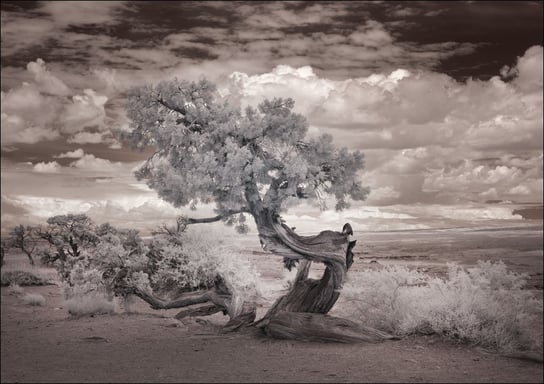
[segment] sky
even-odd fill
[[[308,225],[331,224],[352,219],[368,228],[425,228],[416,218],[423,214],[443,225],[448,220],[520,220],[512,204],[542,203],[543,183],[543,3],[539,1],[469,1],[283,2],[69,1],[19,2],[1,1],[1,189],[2,231],[16,224],[42,222],[52,215],[83,211],[97,221],[144,228],[186,212],[164,202],[132,173],[151,153],[131,151],[116,133],[130,128],[126,115],[126,92],[132,87],[174,78],[196,80],[203,76],[216,83],[221,94],[239,94],[243,105],[255,105],[267,97],[292,97],[296,111],[305,115],[310,123],[309,135],[331,133],[337,146],[364,152],[366,167],[359,177],[372,190],[367,200],[342,213],[316,213],[308,203],[294,209],[288,218]],[[210,215],[211,207],[203,207],[192,216]]]

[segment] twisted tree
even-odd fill
[[[176,206],[196,206],[200,203],[215,203],[216,216],[202,219],[185,219],[182,225],[220,221],[235,225],[238,230],[246,232],[245,215],[253,216],[263,250],[282,257],[286,268],[290,269],[298,265],[298,273],[290,291],[278,300],[263,318],[255,322],[255,308],[248,304],[229,314],[231,318],[225,329],[232,330],[250,325],[258,327],[273,337],[337,341],[380,340],[388,336],[376,331],[363,328],[343,319],[339,319],[326,315],[337,300],[352,260],[353,232],[349,223],[340,231],[324,231],[315,236],[300,236],[281,220],[280,214],[299,199],[314,199],[324,208],[327,197],[335,198],[337,211],[348,207],[348,199],[364,200],[369,192],[358,180],[357,173],[363,166],[363,153],[334,148],[330,134],[307,139],[308,123],[303,116],[293,112],[294,102],[290,99],[265,100],[256,108],[248,107],[243,110],[228,98],[219,97],[214,85],[205,80],[194,82],[171,80],[156,85],[135,88],[129,93],[128,116],[131,120],[130,131],[126,136],[134,148],[155,147],[156,151],[135,174],[140,179],[145,179],[149,187],[157,191],[160,197]],[[200,306],[183,314],[206,314],[221,310],[228,313],[231,297],[220,276],[212,289],[189,293],[171,302],[166,302],[148,293],[135,290],[136,294],[156,308]],[[312,262],[323,263],[326,269],[320,279],[309,279],[308,274]]]

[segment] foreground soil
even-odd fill
[[[22,297],[2,287],[1,316],[1,383],[14,382],[294,382],[515,382],[543,382],[543,367],[542,363],[491,354],[468,346],[447,343],[434,337],[416,337],[376,344],[329,344],[273,340],[253,335],[219,333],[221,318],[189,320],[184,323],[172,319],[173,311],[151,311],[138,302],[130,309],[134,312],[74,319],[67,314],[59,288],[55,286],[25,287],[25,293],[43,294],[47,302],[42,306],[24,305]]]

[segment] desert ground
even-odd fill
[[[40,294],[46,299],[42,306],[30,306],[8,287],[1,288],[1,382],[10,382],[472,382],[496,383],[501,382],[543,382],[543,366],[541,362],[497,354],[468,345],[444,340],[436,336],[413,336],[377,344],[332,344],[269,339],[257,334],[221,334],[220,329],[226,318],[221,315],[179,321],[172,318],[178,310],[154,311],[138,299],[128,307],[122,307],[114,314],[75,318],[67,314],[61,288],[55,285],[37,287],[24,287],[24,292]],[[542,226],[474,231],[470,230],[375,232],[356,235],[359,243],[355,255],[354,271],[392,263],[407,264],[439,275],[445,273],[447,262],[455,261],[467,266],[473,265],[479,260],[502,260],[510,269],[529,274],[528,288],[542,297]],[[257,240],[249,237],[241,242],[248,248],[247,257],[256,260],[264,278],[272,282],[279,279],[282,273],[280,261],[261,254]],[[4,269],[26,261],[20,256],[9,255]]]

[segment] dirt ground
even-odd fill
[[[129,314],[120,308],[117,314],[74,319],[68,315],[60,288],[54,285],[41,287],[24,287],[24,293],[41,294],[45,299],[44,306],[30,306],[9,288],[1,288],[1,382],[307,382],[471,382],[503,383],[543,382],[543,363],[493,354],[473,347],[447,342],[433,336],[421,336],[374,344],[330,344],[273,340],[258,335],[240,334],[220,334],[219,330],[227,318],[219,314],[206,318],[186,320],[182,323],[172,318],[178,310],[154,311],[139,299],[132,303]],[[365,233],[359,237],[351,273],[390,264],[403,264],[440,275],[447,274],[446,263],[454,261],[468,267],[476,264],[477,260],[503,261],[511,270],[528,274],[528,287],[542,297],[543,248],[542,225],[535,230],[519,229],[479,231],[419,231]],[[238,239],[259,267],[262,279],[272,284],[280,281],[284,273],[281,262],[261,253],[257,238],[251,237]],[[7,267],[16,269],[28,265],[23,255],[7,257]]]
[[[471,347],[444,342],[433,337],[422,336],[374,344],[329,344],[273,340],[254,335],[218,333],[222,315],[207,321],[186,320],[184,324],[171,318],[175,311],[153,311],[138,302],[131,307],[132,312],[75,319],[70,318],[63,306],[63,298],[59,287],[55,286],[25,287],[25,293],[39,293],[46,298],[44,306],[29,306],[7,288],[1,288],[1,383],[14,382],[317,382],[508,382],[543,382],[543,367],[542,363],[491,354]]]

